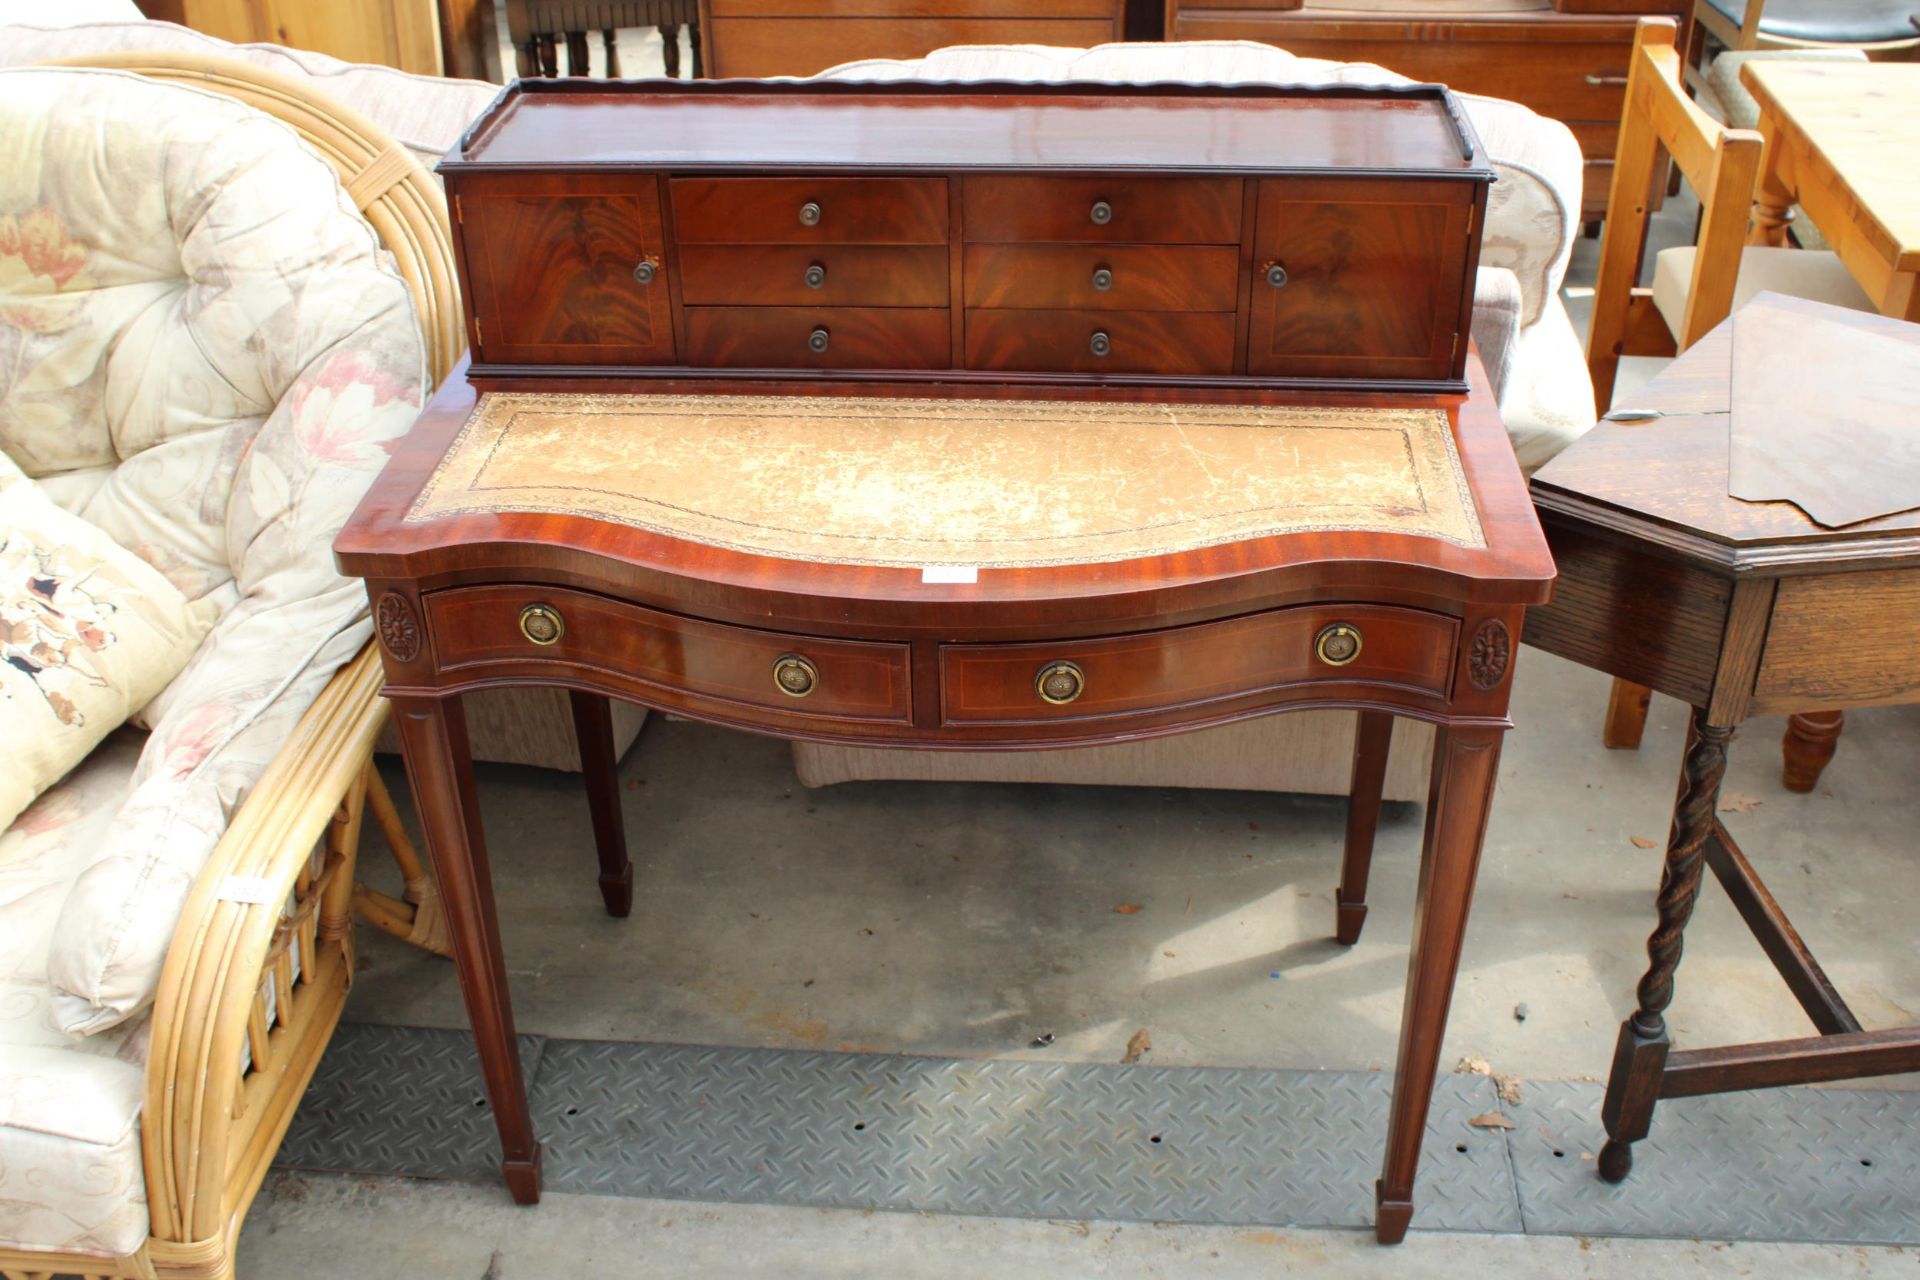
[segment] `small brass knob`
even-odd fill
[[[807,267],[804,274],[804,281],[807,287],[817,290],[823,286],[826,278],[826,269],[823,264],[815,263]]]
[[[1109,334],[1104,331],[1095,331],[1090,337],[1089,348],[1092,354],[1097,357],[1107,357],[1110,353],[1112,345]]]
[[[651,259],[641,261],[633,269],[632,274],[634,281],[643,286],[650,285],[655,279],[657,272],[657,266]]]
[[[1352,663],[1359,655],[1362,648],[1362,638],[1358,629],[1346,623],[1335,623],[1325,627],[1318,633],[1315,643],[1315,651],[1320,660],[1331,666],[1342,666]]]
[[[1090,208],[1090,219],[1094,224],[1104,226],[1111,222],[1113,215],[1112,207],[1108,202],[1101,200],[1095,202]]]
[[[1106,267],[1102,266],[1096,268],[1092,275],[1091,282],[1094,289],[1103,292],[1110,291],[1113,285],[1114,280],[1112,271]]]
[[[1074,701],[1084,692],[1085,680],[1083,671],[1074,663],[1062,660],[1049,663],[1043,666],[1036,676],[1035,688],[1039,698],[1052,705],[1064,705]]]
[[[816,202],[808,201],[800,207],[798,217],[801,225],[812,227],[818,225],[821,220],[822,214],[821,206]]]
[[[817,354],[825,352],[829,348],[830,336],[828,330],[823,327],[813,329],[807,338],[807,345],[810,351]]]
[[[558,611],[544,602],[526,605],[519,615],[519,627],[523,635],[534,644],[548,647],[558,642],[565,635],[565,624]]]
[[[1289,279],[1287,271],[1279,263],[1272,263],[1267,266],[1265,277],[1269,286],[1276,289],[1285,287]]]
[[[773,663],[772,673],[775,686],[783,693],[793,698],[804,698],[813,693],[818,684],[818,669],[808,660],[796,654],[784,654]]]

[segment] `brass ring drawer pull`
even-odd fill
[[[817,289],[823,287],[826,279],[826,267],[818,262],[807,266],[804,275],[804,282],[808,288]]]
[[[788,653],[775,660],[772,670],[774,684],[782,693],[795,698],[804,698],[814,692],[818,684],[818,672],[814,664],[799,655]]]
[[[1066,705],[1076,700],[1085,689],[1085,674],[1075,663],[1068,661],[1054,661],[1043,666],[1036,676],[1035,685],[1036,692],[1043,701],[1053,705]]]
[[[556,609],[544,603],[534,603],[524,607],[519,616],[519,627],[524,637],[536,645],[549,646],[557,643],[565,634],[564,620]]]
[[[1091,280],[1092,286],[1096,291],[1106,292],[1111,290],[1114,282],[1113,273],[1109,268],[1102,266],[1096,268],[1092,274]]]
[[[823,326],[812,330],[808,337],[807,342],[808,349],[814,353],[823,353],[828,350],[830,339],[829,331]]]
[[[650,285],[655,279],[657,272],[657,265],[649,258],[640,262],[633,268],[632,274],[634,281],[643,286]]]
[[[1269,286],[1277,289],[1285,287],[1289,279],[1288,274],[1284,267],[1276,262],[1267,266],[1265,274],[1266,281]]]
[[[808,201],[799,208],[798,218],[801,225],[811,227],[819,224],[822,217],[822,207],[816,202]]]
[[[1104,331],[1095,331],[1090,338],[1089,347],[1092,354],[1097,357],[1105,357],[1110,354],[1112,347],[1110,335]]]
[[[1103,200],[1094,202],[1090,210],[1090,220],[1096,225],[1106,225],[1111,222],[1113,215],[1113,210],[1110,204]]]
[[[1331,666],[1345,666],[1356,660],[1362,650],[1362,637],[1358,629],[1346,623],[1333,623],[1321,629],[1316,638],[1315,651],[1320,660]]]

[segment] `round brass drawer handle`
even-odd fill
[[[1042,700],[1052,705],[1064,705],[1075,701],[1085,689],[1085,673],[1073,662],[1061,660],[1048,663],[1041,668],[1035,679],[1035,691]]]
[[[816,667],[804,657],[789,653],[776,659],[771,670],[775,687],[782,693],[795,698],[804,698],[814,692],[818,684],[818,672]]]
[[[1096,331],[1090,336],[1089,349],[1094,356],[1104,358],[1110,354],[1112,347],[1110,335],[1104,331]]]
[[[1315,651],[1320,660],[1332,666],[1347,666],[1358,657],[1362,648],[1362,637],[1358,629],[1346,623],[1333,623],[1321,629],[1316,638]]]
[[[651,260],[643,260],[634,267],[632,273],[633,279],[642,286],[650,285],[655,279],[657,272],[657,265]]]
[[[815,354],[822,353],[828,350],[830,339],[829,331],[822,326],[811,331],[807,340],[808,349]]]
[[[826,279],[826,267],[818,262],[808,266],[804,273],[804,282],[808,288],[817,289],[823,287]]]
[[[1284,267],[1278,263],[1272,263],[1267,266],[1265,273],[1265,278],[1268,285],[1276,289],[1282,288],[1287,285],[1289,278],[1288,274]]]
[[[1112,289],[1114,281],[1113,272],[1105,266],[1096,268],[1092,274],[1091,280],[1092,286],[1096,291],[1106,292]]]
[[[519,617],[519,627],[523,635],[534,644],[544,646],[556,644],[565,634],[564,620],[556,609],[544,603],[535,603],[524,606]]]
[[[1090,210],[1090,220],[1096,225],[1106,225],[1111,222],[1113,215],[1113,210],[1110,204],[1103,200],[1094,202]]]
[[[816,202],[808,201],[799,208],[798,218],[801,225],[811,227],[819,224],[822,217],[822,207]]]

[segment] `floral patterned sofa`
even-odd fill
[[[381,721],[363,589],[335,573],[330,543],[428,394],[425,341],[407,288],[328,166],[280,123],[226,98],[110,70],[0,70],[0,448],[56,502],[139,555],[218,620],[187,666],[129,727],[119,730],[0,834],[0,1273],[230,1275],[232,1222],[216,1210],[265,1157],[227,1148],[185,1109],[245,1118],[270,1152],[337,1013],[351,970],[347,907],[361,774]],[[233,974],[259,974],[235,994]]]

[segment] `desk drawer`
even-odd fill
[[[1310,681],[1334,681],[1396,686],[1443,696],[1448,688],[1458,627],[1456,618],[1420,610],[1374,606],[1314,605],[1132,636],[1042,644],[945,646],[942,651],[943,720],[947,723],[1004,723],[1101,718],[1141,714],[1236,698]],[[1339,666],[1315,652],[1323,633],[1342,625],[1359,634],[1359,651]],[[1328,637],[1329,655],[1341,657],[1337,636]]]
[[[945,178],[763,178],[675,178],[668,183],[678,243],[781,244],[945,244],[948,236],[948,198]]]
[[[691,245],[679,252],[683,301],[687,305],[731,305],[945,307],[949,300],[950,254],[946,246],[748,245]]]
[[[1082,309],[1195,312],[1232,312],[1237,306],[1239,251],[1234,247],[1133,245],[1099,246],[976,244],[965,248],[964,290],[966,306],[990,308],[1078,308]]]
[[[1237,244],[1240,238],[1244,184],[1239,178],[1077,178],[1042,176],[973,176],[964,180],[963,200],[964,237],[969,242],[1070,242],[1177,244]]]
[[[541,585],[454,588],[426,595],[425,605],[441,671],[454,674],[464,667],[519,660],[564,662],[612,672],[664,692],[803,715],[845,719],[905,722],[910,719],[908,645],[819,639],[722,625],[660,612],[590,593]],[[775,682],[784,677],[792,692]]]
[[[947,368],[953,363],[948,309],[785,307],[687,307],[685,313],[687,347],[690,364],[720,368],[922,369]]]
[[[1095,373],[1149,373],[1165,375],[1226,375],[1232,373],[1235,316],[1230,313],[1127,312],[1007,309],[966,311],[964,319],[968,368],[978,370]]]

